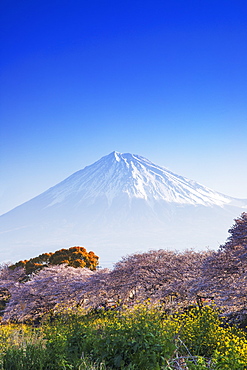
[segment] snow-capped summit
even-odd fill
[[[189,180],[153,163],[144,157],[134,154],[113,151],[96,162],[73,174],[58,184],[36,197],[0,217],[0,261],[7,260],[14,261],[35,256],[40,253],[47,252],[76,245],[80,245],[92,250],[99,255],[102,265],[106,266],[119,260],[121,256],[140,250],[144,251],[151,248],[171,248],[182,249],[191,247],[200,248],[208,246],[215,248],[225,241],[227,232],[233,221],[242,211],[247,209],[247,200],[235,199],[216,192],[194,181]]]
[[[224,195],[215,192],[195,182],[189,180],[153,163],[147,159],[138,155],[127,153],[121,153],[114,151],[88,167],[75,173],[53,188],[47,191],[47,194],[53,199],[49,206],[63,201],[68,197],[75,195],[80,197],[80,201],[91,198],[96,198],[100,196],[106,197],[109,205],[111,204],[114,198],[126,194],[130,199],[135,198],[145,199],[150,205],[155,201],[162,200],[171,203],[198,205],[217,205],[221,206],[232,203],[233,199]]]

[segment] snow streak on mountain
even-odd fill
[[[233,222],[233,218],[238,217],[241,212],[247,208],[247,200],[236,199],[216,192],[193,181],[189,180],[153,163],[138,155],[124,154],[113,152],[91,165],[75,173],[60,183],[38,196],[0,217],[0,260],[15,260],[29,258],[43,252],[53,251],[62,247],[66,248],[75,245],[81,245],[92,250],[100,256],[101,263],[105,266],[117,261],[123,256],[138,250],[142,251],[155,248],[172,248],[181,249],[193,247],[198,249],[208,246],[215,248],[225,241],[228,229]]]
[[[201,205],[220,205],[229,204],[234,200],[229,197],[217,193],[193,181],[188,180],[152,163],[148,160],[140,156],[127,153],[123,154],[114,152],[109,155],[104,157],[92,165],[74,174],[58,185],[46,192],[53,200],[50,205],[62,202],[73,194],[80,195],[81,200],[103,196],[107,198],[108,206],[110,206],[114,198],[124,194],[127,195],[130,200],[134,198],[145,199],[151,204],[155,201],[162,200],[171,203]]]

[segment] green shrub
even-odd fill
[[[125,369],[129,368],[144,369],[160,369],[166,358],[170,356],[175,347],[172,341],[172,336],[171,331],[168,326],[165,328],[161,319],[162,313],[156,309],[151,309],[144,306],[138,306],[136,309],[119,312],[113,312],[109,311],[94,315],[90,315],[78,317],[69,323],[70,329],[67,338],[67,356],[71,362],[80,356],[84,353],[89,355],[94,360],[100,360],[105,362],[107,366],[117,369]]]
[[[45,369],[48,361],[47,356],[47,352],[45,348],[41,344],[39,345],[27,344],[26,346],[18,347],[14,346],[7,348],[5,352],[2,357],[2,368],[5,370],[41,370]]]
[[[48,320],[38,329],[25,325],[6,325],[0,326],[0,370],[106,370],[171,370],[187,368],[191,370],[246,370],[247,348],[246,334],[242,331],[237,329],[223,326],[216,309],[212,307],[205,307],[200,310],[194,309],[185,314],[165,315],[160,308],[147,305],[138,305],[131,309],[116,311],[108,311],[85,313],[79,311],[75,313],[66,311],[51,321]]]

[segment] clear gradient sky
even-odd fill
[[[115,150],[142,155],[178,174],[197,181],[215,190],[235,197],[247,199],[247,0],[186,0],[180,1],[98,0],[2,0],[0,4],[1,52],[0,61],[0,214],[41,193],[73,173]]]

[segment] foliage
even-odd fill
[[[95,270],[96,265],[92,265],[99,259],[91,252],[87,253],[84,248],[77,247],[41,255],[39,261],[31,263],[42,265],[34,269],[35,271],[27,276],[27,263],[12,267],[2,266],[0,273],[0,292],[2,299],[3,321],[22,322],[37,320],[51,312],[55,314],[65,308],[72,307],[79,305],[87,309],[108,309],[128,307],[132,307],[138,302],[144,303],[148,299],[153,304],[162,302],[165,312],[173,313],[178,306],[183,307],[195,306],[199,302],[201,307],[203,299],[207,301],[214,301],[224,312],[228,319],[237,315],[242,327],[246,327],[247,317],[246,297],[247,293],[247,246],[246,242],[247,224],[247,213],[243,213],[239,218],[235,220],[235,224],[229,231],[231,235],[225,244],[216,252],[195,252],[191,250],[180,253],[166,250],[154,250],[144,253],[138,253],[122,258],[111,271],[107,270]],[[81,262],[83,266],[87,263],[91,268],[80,267],[76,268]]]
[[[66,264],[69,266],[77,268],[79,267],[83,268],[84,267],[95,270],[98,264],[98,257],[91,251],[87,252],[85,248],[77,246],[78,247],[72,247],[68,249],[63,249],[59,250],[54,253],[43,253],[37,257],[15,263],[14,265],[9,266],[10,269],[14,269],[20,267],[24,268],[27,275],[29,275],[51,265],[57,265]]]
[[[86,325],[82,322],[78,329],[78,319],[76,325],[69,338],[69,343],[80,343],[79,352],[90,353],[91,358],[103,360],[108,367],[125,369],[135,367],[141,369],[159,369],[175,348],[172,342],[172,326],[168,323],[164,324],[162,320],[162,312],[154,308],[150,309],[144,306],[138,306],[133,309],[121,312],[104,311],[96,316],[87,317]]]
[[[247,347],[247,339],[245,333],[234,328],[223,327],[216,309],[207,306],[201,309],[193,309],[189,312],[170,315],[165,314],[161,306],[153,306],[148,302],[126,310],[112,311],[84,312],[80,310],[71,310],[61,313],[54,319],[48,320],[37,328],[25,325],[1,325],[0,330],[0,369],[10,370],[48,370],[78,369],[97,370],[123,369],[130,370],[138,369],[147,370],[242,370],[246,369]]]
[[[103,306],[109,306],[110,301],[122,305],[126,305],[130,306],[137,302],[143,302],[149,299],[154,303],[160,301],[166,302],[167,307],[176,306],[178,302],[183,302],[187,305],[190,300],[190,290],[193,283],[200,275],[200,268],[203,262],[208,256],[210,252],[201,252],[187,251],[180,253],[164,250],[153,250],[146,253],[139,253],[124,257],[121,261],[117,263],[112,271],[100,271],[93,275],[87,282],[83,296],[87,298],[90,305],[94,307]]]
[[[225,313],[240,312],[241,310],[243,318],[247,313],[246,301],[247,289],[247,213],[242,213],[241,217],[236,219],[235,223],[229,231],[231,234],[226,243],[220,247],[218,251],[211,254],[203,263],[201,271],[201,275],[193,289],[197,294],[202,294],[213,295],[216,303],[224,309]]]
[[[3,314],[7,303],[8,303],[9,300],[11,295],[10,294],[8,290],[9,289],[4,288],[2,289],[0,289],[0,315]]]
[[[98,257],[92,252],[87,252],[85,248],[81,247],[74,247],[67,249],[62,249],[53,253],[45,253],[35,258],[28,260],[17,262],[14,266],[2,265],[0,271],[0,309],[3,314],[4,320],[20,321],[24,321],[37,318],[52,309],[60,305],[71,305],[78,303],[77,292],[82,286],[87,277],[95,270],[98,263]]]
[[[186,306],[190,300],[190,290],[194,280],[198,278],[201,265],[209,253],[188,251],[181,253],[163,250],[159,250],[140,254],[135,254],[122,259],[111,272],[107,269],[92,271],[86,268],[75,268],[64,265],[50,265],[30,275],[28,279],[22,278],[26,275],[21,267],[13,269],[3,268],[1,272],[1,289],[8,289],[11,296],[4,313],[3,320],[19,321],[36,319],[51,310],[58,310],[62,307],[80,304],[89,308],[105,307],[110,308],[115,305],[124,305],[131,306],[138,301],[143,302],[149,298],[152,303],[163,301],[168,309],[174,307],[181,301]]]
[[[187,314],[180,316],[182,320],[182,324],[180,333],[180,337],[190,351],[192,351],[196,355],[215,358],[216,352],[222,356],[225,356],[227,350],[232,346],[236,352],[236,357],[234,357],[235,364],[239,362],[239,370],[247,358],[247,346],[246,335],[241,331],[233,327],[223,327],[218,311],[215,307],[206,306],[202,309],[194,308]]]
[[[247,247],[247,213],[243,212],[239,218],[235,219],[235,224],[227,231],[231,234],[228,239],[225,245],[224,244],[224,248],[231,248],[235,246],[239,246],[239,245]]]
[[[55,265],[41,269],[40,273],[33,274],[29,280],[25,282],[21,282],[12,278],[12,274],[16,274],[16,270],[13,271],[6,269],[5,272],[8,276],[4,275],[6,280],[2,280],[2,284],[6,284],[11,295],[10,301],[8,303],[3,316],[3,321],[26,322],[36,320],[52,310],[57,311],[65,307],[76,305],[78,302],[78,292],[83,289],[85,282],[94,272],[86,268],[75,268],[64,265]]]

